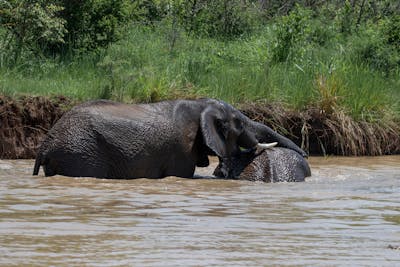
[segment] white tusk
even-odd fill
[[[263,149],[268,149],[274,147],[278,144],[278,142],[274,142],[272,143],[258,143],[257,146],[258,148]]]

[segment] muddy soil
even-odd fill
[[[12,98],[0,95],[0,158],[7,159],[25,159],[34,158],[38,147],[46,135],[48,131],[54,124],[71,106],[71,101],[64,97],[44,98],[46,97],[26,97]]]

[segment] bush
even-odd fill
[[[63,10],[61,6],[41,0],[30,1],[26,0],[19,1],[14,0],[10,1],[0,1],[0,25],[5,31],[3,41],[0,45],[2,51],[8,55],[2,55],[7,58],[7,64],[14,65],[18,62],[23,54],[31,54],[40,55],[50,46],[64,43],[64,36],[66,32],[65,26],[66,21],[59,17],[59,12]]]
[[[120,36],[122,23],[126,21],[128,8],[128,1],[112,0],[59,0],[60,5],[65,7],[60,16],[67,22],[66,25],[67,33],[64,39],[65,41],[65,45],[54,47],[55,52],[60,52],[66,49],[70,50],[79,51],[93,50],[97,48],[106,46],[110,43],[116,41]]]
[[[74,0],[53,0],[49,1],[39,0],[27,1],[29,0],[10,0],[8,1],[0,1],[0,27],[6,30],[2,43],[0,41],[0,48],[8,54],[8,58],[9,63],[14,65],[24,54],[32,58],[37,58],[43,55],[54,55],[59,54],[63,55],[71,51],[75,52],[93,50],[99,47],[104,47],[118,39],[122,29],[121,25],[125,21],[130,5],[129,0],[86,0],[82,1]]]
[[[167,1],[147,0],[139,0],[135,1],[132,1],[130,7],[129,16],[131,20],[143,22],[145,24],[151,24],[156,21],[160,21],[167,16],[168,12],[168,5]]]
[[[305,43],[306,39],[311,36],[311,17],[312,11],[308,9],[305,9],[299,6],[288,15],[281,17],[274,26],[274,30],[276,38],[272,50],[272,62],[284,62],[290,59],[295,57],[294,53],[298,52],[293,48],[300,43]]]
[[[360,63],[366,63],[370,68],[381,71],[387,75],[400,69],[400,19],[393,17],[390,19],[383,20],[378,26],[370,26],[366,29],[362,29],[355,37],[350,40],[354,47],[354,53],[352,53],[352,57]]]
[[[384,40],[388,45],[392,46],[393,49],[400,53],[400,15],[398,15],[390,17],[383,22],[383,32]]]
[[[194,0],[190,1],[184,1],[180,7],[180,19],[183,26],[189,33],[194,33],[201,36],[230,38],[242,35],[250,31],[251,27],[250,19],[251,9],[240,0],[220,0],[216,1],[208,0],[201,0],[199,1]]]

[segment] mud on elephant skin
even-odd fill
[[[311,173],[309,165],[306,159],[294,151],[292,150],[280,147],[276,147],[268,149],[261,149],[246,151],[234,157],[233,161],[234,167],[231,173],[233,174],[232,178],[236,179],[245,180],[271,182],[301,182],[305,180],[305,177],[311,176]],[[224,178],[222,170],[225,166],[221,160],[214,172],[215,177]]]
[[[222,101],[211,99],[199,99],[197,100],[183,100],[167,101],[150,104],[139,104],[131,105],[104,100],[91,101],[75,107],[64,115],[53,127],[39,149],[34,168],[33,174],[37,175],[42,165],[46,176],[50,176],[58,174],[67,176],[109,178],[161,178],[167,176],[192,177],[196,166],[204,167],[209,165],[208,155],[216,155],[224,162],[225,166],[223,175],[227,177],[231,175],[232,165],[232,157],[239,154],[242,148],[252,149],[260,142],[278,142],[280,146],[292,149],[302,155],[306,155],[298,146],[288,139],[278,134],[265,125],[254,122],[230,105]]]

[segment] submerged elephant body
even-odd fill
[[[311,175],[310,167],[306,159],[294,151],[289,149],[279,147],[275,147],[270,149],[260,150],[248,152],[244,152],[233,158],[233,171],[232,169],[233,178],[241,180],[272,182],[301,182],[305,180],[305,178]],[[220,163],[214,171],[214,175],[218,177],[222,177],[221,170],[224,166]]]
[[[141,177],[158,178],[169,176],[192,177],[196,166],[203,167],[208,166],[208,155],[217,155],[227,166],[223,175],[228,176],[231,170],[232,156],[239,154],[240,147],[247,148],[254,147],[259,142],[277,141],[281,145],[295,150],[301,154],[305,153],[288,139],[280,135],[263,125],[252,121],[227,103],[212,99],[201,99],[197,100],[184,100],[168,101],[151,104],[130,105],[104,100],[91,101],[75,107],[64,115],[53,127],[39,149],[36,160],[33,174],[37,175],[41,165],[46,176],[57,175],[108,178],[137,178]]]

